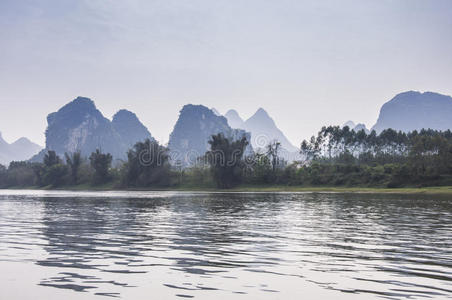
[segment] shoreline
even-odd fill
[[[68,186],[56,188],[48,187],[18,187],[0,188],[0,190],[23,190],[74,191],[161,191],[194,192],[206,192],[235,193],[239,192],[260,193],[279,193],[301,192],[312,193],[348,193],[357,194],[361,193],[372,194],[431,194],[452,195],[452,186],[418,187],[386,188],[387,187],[350,187],[312,186],[284,186],[280,185],[262,186],[244,185],[229,189],[221,189],[213,187],[191,186],[167,187],[143,188],[118,188],[111,185],[98,186],[82,185]]]

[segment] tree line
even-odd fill
[[[62,158],[53,151],[48,151],[40,163],[24,161],[11,163],[8,168],[0,165],[0,187],[66,187],[79,185],[94,186],[107,186],[113,188],[205,187],[231,188],[241,184],[256,185],[353,186],[375,186],[396,187],[407,186],[452,185],[452,131],[419,130],[408,133],[388,129],[378,134],[374,131],[367,133],[363,130],[355,131],[348,127],[328,126],[321,129],[316,136],[302,142],[300,146],[300,160],[289,163],[280,157],[281,145],[278,141],[271,142],[266,148],[245,156],[245,149],[248,144],[247,138],[232,140],[227,138],[222,134],[213,135],[209,141],[210,150],[197,159],[197,163],[189,167],[183,167],[179,164],[172,164],[168,148],[153,140],[138,142],[128,151],[126,160],[119,163],[114,163],[111,154],[97,150],[88,157],[82,157],[81,152],[67,153]]]
[[[374,131],[367,133],[363,130],[355,132],[348,127],[330,126],[322,128],[316,136],[312,136],[310,140],[302,142],[300,151],[304,158],[304,167],[300,169],[300,179],[312,184],[347,185],[381,185],[391,187],[405,186],[452,185],[452,134],[451,130],[439,131],[428,129],[416,130],[408,133],[387,129],[378,134]]]

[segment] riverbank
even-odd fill
[[[235,188],[225,190],[213,188],[203,189],[192,187],[182,187],[174,189],[170,189],[168,190],[189,191],[201,191],[240,192],[316,192],[321,193],[325,192],[338,193],[383,193],[406,194],[448,194],[452,195],[452,186],[430,187],[423,187],[419,188],[415,187],[395,188],[373,187],[331,187],[323,186],[319,187],[309,186],[283,186],[279,185],[261,186],[247,186],[239,186]]]
[[[239,187],[235,189],[232,189],[232,191],[244,192],[251,192],[255,191],[264,192],[322,192],[349,193],[383,193],[406,194],[452,194],[452,186],[430,187],[424,187],[418,188],[414,187],[396,188],[370,187],[320,187],[288,186],[277,186],[259,187],[245,186],[243,187]]]
[[[24,189],[31,190],[35,189],[48,190],[64,190],[87,191],[110,191],[114,190],[147,191],[179,191],[196,192],[200,191],[211,192],[302,192],[325,193],[379,193],[402,194],[448,194],[452,195],[452,186],[420,187],[387,188],[385,187],[347,187],[311,186],[297,186],[275,185],[243,185],[229,189],[220,189],[208,186],[182,186],[166,187],[144,188],[119,188],[112,184],[107,184],[98,186],[84,185],[75,185],[56,188],[48,187],[12,187],[7,189]]]

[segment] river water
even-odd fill
[[[143,299],[421,299],[429,298],[452,299],[452,196],[369,194],[304,193],[196,193],[174,192],[89,192],[0,190],[0,299],[100,299],[117,298],[138,300]]]

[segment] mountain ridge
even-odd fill
[[[116,159],[125,159],[127,151],[137,142],[148,138],[152,138],[151,134],[134,113],[126,110],[121,110],[116,113],[112,121],[105,117],[90,98],[79,96],[59,109],[58,111],[51,113],[47,116],[48,125],[46,131],[46,147],[40,154],[33,158],[33,161],[41,161],[45,151],[52,150],[56,152],[60,155],[80,151],[83,156],[87,157],[97,149],[111,154]]]
[[[21,137],[12,143],[9,143],[3,139],[2,133],[0,131],[0,164],[7,165],[13,161],[21,161],[29,159],[34,155],[41,151],[42,147],[25,137]]]
[[[237,111],[233,109],[229,109],[231,110],[228,110],[224,116],[225,116],[227,120],[229,125],[233,128],[243,128],[244,124],[244,120],[242,119]]]
[[[387,128],[407,132],[424,128],[427,129],[443,130],[452,129],[452,98],[451,96],[444,95],[437,93],[427,91],[422,93],[417,91],[406,91],[398,94],[390,100],[382,105],[376,124],[371,128],[378,133]]]
[[[254,149],[263,149],[271,142],[275,140],[281,143],[281,146],[288,152],[298,152],[298,148],[294,146],[277,126],[273,118],[268,113],[266,110],[261,107],[256,110],[256,112],[244,122],[241,118],[236,110],[231,109],[225,115],[232,126],[251,132],[251,141]]]
[[[363,130],[368,134],[370,133],[370,130],[368,129],[364,123],[358,123],[356,124],[352,121],[350,120],[346,122],[341,126],[343,127],[348,126],[350,129],[355,131],[356,132]]]
[[[209,146],[208,142],[213,134],[223,133],[227,137],[234,139],[238,139],[245,136],[249,141],[251,137],[246,131],[239,129],[234,129],[230,127],[227,120],[224,116],[218,115],[211,109],[203,105],[185,104],[181,110],[177,121],[170,135],[168,146],[171,152],[173,162],[179,161],[186,165],[194,164],[198,157],[202,156],[209,150]],[[246,152],[252,151],[251,146],[248,146]]]

